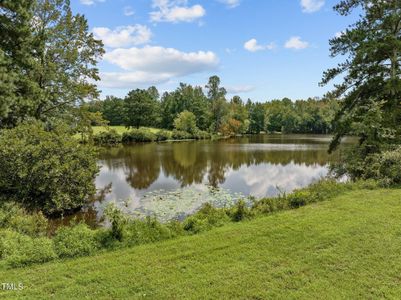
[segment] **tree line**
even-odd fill
[[[156,127],[170,130],[176,128],[178,122],[192,119],[197,129],[227,136],[241,134],[267,132],[296,133],[309,133],[326,134],[332,132],[332,122],[339,109],[339,104],[337,100],[327,98],[323,99],[311,98],[303,100],[292,101],[288,98],[261,103],[253,102],[248,98],[246,102],[237,95],[228,100],[226,89],[221,86],[219,76],[212,76],[204,88],[182,83],[173,92],[165,92],[161,97],[157,89],[153,86],[146,89],[136,89],[131,91],[123,98],[108,96],[103,100],[90,101],[85,107],[92,113],[100,113],[110,126],[120,125],[137,128],[142,127]]]

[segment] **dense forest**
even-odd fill
[[[91,101],[85,105],[86,109],[93,113],[100,113],[110,126],[123,125],[129,127],[138,127],[142,126],[169,129],[175,129],[174,122],[179,114],[186,111],[192,113],[197,127],[201,130],[228,136],[242,134],[253,134],[263,132],[300,133],[309,133],[326,134],[332,132],[332,122],[339,109],[339,101],[332,99],[311,99],[293,101],[287,98],[259,103],[249,100],[245,101],[238,96],[234,96],[228,100],[225,88],[220,87],[220,78],[216,76],[211,76],[204,90],[201,86],[193,86],[182,83],[175,91],[167,92],[160,96],[155,86],[147,89],[138,89],[130,91],[124,99],[110,96],[103,100]]]

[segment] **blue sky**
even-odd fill
[[[263,101],[286,97],[298,99],[323,95],[329,87],[322,88],[318,86],[324,70],[335,65],[340,60],[330,58],[328,40],[343,30],[355,20],[355,16],[342,17],[337,15],[332,9],[337,0],[71,0],[74,13],[83,13],[87,17],[91,31],[104,42],[106,53],[99,65],[102,81],[98,83],[103,96],[110,95],[125,96],[128,90],[156,85],[160,92],[174,90],[180,82],[204,86],[209,76],[218,75],[231,95],[238,94],[244,99],[250,98],[254,101]]]

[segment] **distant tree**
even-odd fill
[[[102,105],[102,109],[101,111],[103,115],[104,119],[108,120],[109,121],[109,125],[113,126],[118,125],[124,125],[124,100],[113,96],[107,96],[105,100],[103,101]]]
[[[220,87],[220,78],[217,76],[210,77],[207,85],[205,86],[208,91],[208,98],[210,102],[211,116],[211,128],[213,132],[217,132],[221,125],[224,117],[228,112],[228,108],[227,103],[225,97],[227,93],[224,87]]]
[[[346,29],[341,35],[330,40],[331,50],[331,56],[347,55],[346,60],[334,68],[328,70],[323,74],[322,85],[329,83],[337,76],[342,75],[343,79],[341,84],[337,85],[331,95],[341,100],[341,108],[334,119],[334,127],[335,135],[330,146],[330,151],[336,149],[345,135],[353,133],[358,135],[360,147],[364,148],[364,155],[381,151],[381,146],[390,143],[400,142],[401,130],[400,124],[401,120],[401,71],[400,67],[401,53],[401,0],[342,0],[334,8],[340,15],[345,16],[351,14],[355,9],[360,9],[360,20]],[[366,132],[356,129],[366,125],[366,116],[375,111],[374,117],[370,116],[369,126],[372,130]]]
[[[249,114],[249,122],[250,120],[249,128],[249,132],[252,133],[260,133],[260,132],[265,130],[266,120],[266,113],[263,104],[259,103],[252,103],[249,99],[246,106],[247,107]]]
[[[209,104],[207,99],[203,92],[201,87],[195,87],[186,84],[180,83],[180,86],[174,91],[170,93],[165,93],[162,97],[161,103],[162,117],[162,126],[165,128],[172,129],[174,120],[178,114],[186,110],[192,112],[196,117],[197,127],[203,130],[208,129],[210,117],[209,110]]]
[[[196,119],[195,115],[191,112],[187,111],[183,111],[178,115],[174,121],[174,125],[175,129],[193,134],[195,134],[198,129],[196,125]]]
[[[124,122],[125,126],[130,127],[134,127],[138,128],[141,126],[153,126],[157,125],[159,116],[159,106],[157,101],[154,96],[147,90],[136,89],[131,91],[127,95],[124,100]]]

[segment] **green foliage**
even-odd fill
[[[105,100],[103,101],[102,102],[101,112],[104,118],[109,121],[109,125],[113,126],[118,125],[123,125],[124,123],[124,103],[123,99],[111,96],[107,96]]]
[[[211,138],[211,134],[206,131],[198,130],[193,134],[195,135],[193,135],[195,139],[200,140],[209,139]]]
[[[134,127],[138,129],[141,126],[149,126],[153,127],[158,125],[159,114],[159,110],[158,99],[156,98],[152,88],[147,89],[149,90],[142,90],[138,89],[130,91],[124,100],[124,124],[128,127]]]
[[[148,217],[144,220],[131,220],[125,224],[123,232],[123,236],[121,241],[126,245],[132,246],[133,245],[137,245],[154,242],[171,238],[173,236],[171,232],[168,227],[162,224],[155,219],[156,218]]]
[[[10,106],[7,110],[6,118],[2,118],[1,127],[11,127],[28,118],[34,118],[44,120],[51,120],[70,113],[74,109],[77,102],[88,98],[97,97],[98,93],[96,86],[92,81],[99,80],[97,67],[95,67],[97,59],[104,53],[101,41],[96,40],[90,32],[85,17],[79,14],[73,15],[69,0],[50,0],[18,1],[6,0],[1,3],[1,31],[0,48],[5,54],[6,64],[3,64],[9,75],[7,81],[11,91],[16,91],[10,99]],[[16,79],[11,82],[10,77]]]
[[[46,232],[48,223],[46,219],[41,212],[35,213],[29,213],[27,212],[17,204],[12,202],[8,202],[0,204],[0,228],[13,230],[19,233],[27,235],[33,237],[42,236],[46,235]]]
[[[188,111],[182,111],[174,120],[174,128],[178,131],[183,131],[187,132],[191,134],[194,134],[198,129],[196,126],[196,118],[194,114]]]
[[[35,263],[41,263],[53,260],[56,256],[51,239],[43,237],[35,238],[10,230],[0,230],[0,258],[5,261],[8,266],[15,267],[19,267]]]
[[[235,222],[239,222],[244,220],[251,219],[253,216],[254,218],[254,212],[252,212],[250,208],[247,207],[245,202],[242,200],[241,200],[237,202],[235,206],[228,210],[228,213],[231,218],[231,220]]]
[[[172,138],[175,140],[180,140],[193,139],[193,135],[189,133],[184,131],[174,130],[172,132]]]
[[[104,214],[107,219],[111,224],[111,234],[113,238],[121,242],[123,239],[123,235],[124,227],[127,223],[127,221],[128,221],[126,217],[114,204],[110,203],[106,208],[104,211]]]
[[[156,141],[165,141],[171,139],[172,135],[172,133],[170,131],[166,130],[159,130],[156,134]]]
[[[202,130],[208,129],[210,121],[209,105],[208,100],[204,94],[201,87],[197,86],[195,87],[186,84],[180,83],[180,86],[175,91],[168,93],[166,92],[162,97],[161,102],[162,120],[161,124],[163,128],[173,129],[174,125],[174,120],[178,114],[184,111],[192,112],[196,118],[196,126]]]
[[[89,255],[95,252],[99,247],[95,230],[90,229],[87,225],[81,223],[77,225],[70,227],[65,226],[60,228],[56,233],[53,239],[54,247],[56,253],[60,258],[69,257],[73,257],[84,256]]]
[[[148,129],[144,128],[140,128],[138,129],[133,129],[128,132],[124,132],[122,136],[122,141],[123,143],[144,142],[152,142],[156,140],[157,136]]]
[[[111,129],[111,130],[106,131],[98,133],[93,136],[94,143],[98,145],[114,145],[118,144],[122,142],[122,136],[119,134],[118,134],[116,130]]]
[[[385,1],[343,0],[333,8],[341,15],[347,16],[355,10],[359,12],[360,20],[348,27],[341,36],[330,39],[331,57],[346,56],[346,60],[334,68],[328,70],[323,74],[322,85],[327,84],[339,76],[343,78],[342,83],[337,85],[331,94],[337,98],[341,98],[341,108],[336,115],[334,121],[334,129],[335,135],[330,146],[331,151],[335,150],[339,145],[343,137],[350,134],[358,135],[361,144],[365,144],[364,148],[387,144],[399,143],[401,139],[401,129],[399,125],[401,118],[401,108],[399,99],[401,99],[401,68],[400,63],[401,49],[400,36],[401,28],[400,21],[401,15],[399,1]],[[380,134],[391,129],[392,135]],[[366,132],[362,130],[355,130],[359,127],[369,128]],[[372,110],[374,115],[366,116]],[[360,158],[365,160],[366,155]]]
[[[193,215],[186,218],[183,223],[183,227],[185,231],[189,232],[194,234],[209,230],[214,227],[218,227],[223,225],[228,222],[229,222],[229,218],[224,210],[225,209],[220,209],[213,207],[211,204],[207,203],[202,206],[200,210]]]
[[[392,186],[401,184],[401,148],[399,147],[394,150],[389,150],[371,154],[361,153],[364,148],[356,147],[346,151],[344,156],[340,162],[331,166],[332,172],[334,172],[336,176],[348,175],[353,180],[357,180],[359,179],[366,180],[370,179],[378,181],[382,186]]]
[[[77,140],[60,126],[51,131],[47,131],[42,124],[35,122],[31,124],[23,124],[13,129],[3,130],[0,136],[0,164],[2,168],[0,175],[0,194],[4,197],[9,197],[30,208],[38,208],[48,214],[59,212],[79,207],[86,203],[87,197],[95,192],[94,179],[98,171],[94,149],[89,146],[79,144]]]

